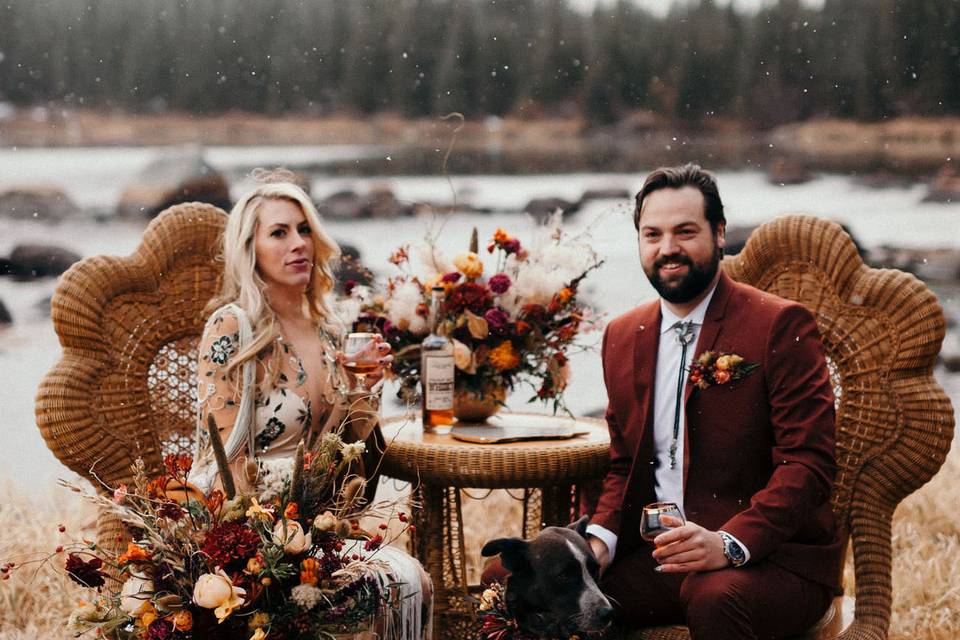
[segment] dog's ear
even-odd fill
[[[511,572],[515,572],[527,565],[527,554],[529,546],[529,542],[521,538],[503,538],[492,540],[486,543],[480,552],[484,556],[489,556],[500,554],[503,566]]]
[[[586,528],[590,518],[589,515],[583,515],[577,520],[567,526],[567,528],[572,530],[576,532],[579,536],[586,538]]]

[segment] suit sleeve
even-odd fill
[[[829,500],[836,471],[834,398],[820,336],[813,316],[801,305],[790,305],[783,310],[773,324],[767,344],[764,368],[767,384],[773,440],[772,456],[773,472],[767,485],[753,496],[749,507],[732,518],[721,527],[749,548],[753,560],[763,559],[783,543],[792,539],[801,525],[823,504]]]
[[[619,535],[622,502],[632,462],[631,453],[625,442],[619,421],[612,402],[608,400],[608,407],[605,414],[610,438],[610,468],[604,479],[596,510],[591,519],[591,524],[599,525],[615,535]],[[602,350],[603,365],[605,379],[607,375],[608,344],[610,339],[610,326],[608,326],[604,334]],[[607,383],[608,398],[611,386]]]

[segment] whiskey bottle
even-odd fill
[[[431,332],[421,343],[421,402],[423,427],[425,431],[436,431],[438,427],[452,424],[454,417],[454,382],[455,368],[453,343],[442,331],[442,309],[445,291],[443,287],[433,287],[430,312]]]

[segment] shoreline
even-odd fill
[[[723,121],[698,130],[678,127],[653,114],[639,111],[608,127],[588,128],[581,118],[546,118],[532,119],[487,117],[477,120],[427,118],[407,119],[394,114],[313,116],[300,114],[276,117],[236,112],[214,115],[179,113],[145,114],[109,113],[51,107],[20,109],[0,120],[0,147],[29,149],[64,149],[190,145],[213,146],[304,146],[364,145],[388,147],[391,157],[349,162],[314,161],[292,168],[346,175],[431,175],[443,173],[443,156],[453,146],[446,168],[450,173],[534,174],[579,171],[635,171],[641,168],[694,160],[717,169],[767,169],[784,162],[804,170],[871,176],[878,174],[916,178],[929,177],[944,167],[955,167],[960,159],[960,118],[904,117],[873,123],[844,120],[820,120],[789,124],[769,130],[750,130],[745,122]]]

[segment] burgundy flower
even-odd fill
[[[509,318],[506,312],[498,308],[490,308],[484,315],[485,320],[486,320],[491,331],[498,332],[504,328],[509,321]]]
[[[503,294],[509,289],[512,284],[511,278],[506,273],[498,273],[491,277],[488,282],[490,290],[499,295]]]
[[[174,629],[172,623],[164,619],[160,618],[153,621],[147,629],[146,640],[172,640],[174,637]]]
[[[523,306],[521,314],[530,320],[535,321],[542,319],[546,316],[547,312],[546,308],[542,305],[538,304],[528,304]]]
[[[180,520],[184,514],[184,510],[179,504],[174,501],[165,501],[157,508],[157,515],[168,519],[175,522]]]
[[[146,640],[172,640],[174,637],[174,631],[173,624],[165,619],[160,618],[153,621],[149,626],[147,630]]]
[[[466,309],[478,314],[483,314],[485,310],[491,306],[492,302],[492,296],[488,290],[484,285],[474,282],[466,282],[451,291],[445,303],[446,310],[453,313],[459,313]]]
[[[211,566],[227,567],[230,563],[240,561],[244,562],[258,551],[260,536],[254,531],[244,524],[232,522],[226,522],[208,531],[201,545],[201,549],[209,558],[209,562]]]
[[[342,284],[344,294],[348,296],[352,294],[352,290],[359,284],[356,280],[348,279]]]
[[[447,283],[454,283],[458,282],[461,278],[462,274],[458,272],[450,272],[442,276],[442,282]]]
[[[105,573],[100,570],[103,565],[103,561],[97,557],[93,557],[89,561],[85,561],[80,557],[72,553],[68,555],[65,568],[68,574],[71,579],[81,585],[87,587],[102,587],[105,583]]]
[[[502,249],[508,254],[512,254],[519,253],[521,249],[521,243],[516,238],[511,238],[501,244]]]

